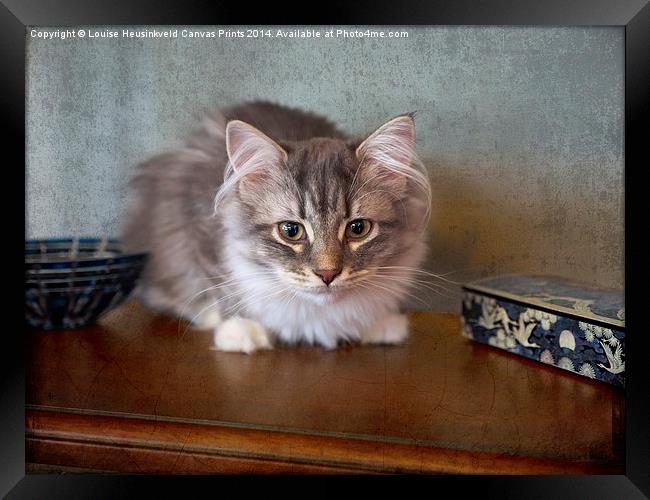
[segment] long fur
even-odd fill
[[[151,256],[137,293],[149,305],[189,319],[196,324],[217,329],[228,318],[244,317],[254,320],[270,332],[275,340],[291,344],[306,343],[332,348],[342,341],[361,341],[382,319],[398,313],[400,305],[418,280],[418,268],[425,254],[424,232],[432,195],[426,171],[415,153],[415,135],[412,115],[394,118],[364,140],[346,136],[324,117],[269,103],[250,103],[209,113],[181,150],[155,157],[139,166],[131,184],[131,198],[122,235],[127,249],[149,251]],[[352,213],[371,214],[373,229],[366,242],[349,244],[342,238],[341,220]],[[279,221],[303,219],[311,241],[300,245],[283,244],[274,229]],[[323,284],[313,272],[320,262],[339,262],[343,271],[330,287],[339,294],[311,293]],[[228,151],[226,139],[237,131],[237,146]]]

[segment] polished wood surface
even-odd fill
[[[77,330],[28,333],[27,390],[27,462],[106,471],[160,473],[195,473],[448,472],[549,474],[572,473],[623,473],[624,439],[623,392],[616,388],[469,341],[460,335],[458,315],[439,313],[410,313],[412,335],[404,346],[350,346],[332,352],[308,347],[278,349],[250,355],[211,351],[211,332],[186,329],[186,324],[146,309],[134,300],[104,316],[94,327]]]

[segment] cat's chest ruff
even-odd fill
[[[295,296],[290,301],[269,299],[249,304],[247,313],[285,342],[294,343],[304,341],[333,348],[339,340],[358,341],[374,322],[397,308],[397,302],[391,297],[378,297],[370,298],[352,294],[335,301],[316,303],[309,299]]]
[[[316,300],[311,297],[307,297],[279,283],[278,278],[262,271],[244,257],[243,250],[234,245],[225,249],[228,256],[227,262],[231,264],[230,274],[236,278],[238,290],[231,294],[239,299],[236,308],[224,311],[228,315],[233,313],[256,320],[271,332],[287,343],[305,342],[333,348],[339,340],[357,341],[372,324],[398,309],[399,302],[394,294],[377,290],[370,293],[359,290],[347,293],[336,300]]]

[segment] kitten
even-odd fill
[[[407,295],[426,250],[424,235],[432,195],[426,171],[415,155],[415,127],[412,113],[388,121],[365,139],[350,138],[321,116],[265,102],[254,102],[219,110],[207,116],[183,148],[154,158],[140,165],[131,183],[131,200],[122,237],[127,250],[149,251],[151,255],[137,292],[146,305],[189,319],[196,327],[214,329],[214,343],[217,350],[249,353],[281,343],[318,345],[331,350],[342,342],[395,344],[404,341],[409,331],[406,317],[399,312],[400,303]]]

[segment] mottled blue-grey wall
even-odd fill
[[[623,190],[624,30],[619,27],[450,27],[408,28],[408,38],[378,39],[254,39],[137,39],[133,38],[44,40],[27,35],[27,237],[118,234],[128,179],[136,163],[156,153],[178,146],[204,110],[259,97],[324,113],[351,133],[366,133],[396,114],[417,110],[418,151],[430,170],[434,191],[429,268],[459,282],[496,273],[541,272],[566,276],[608,287],[623,287],[624,194]],[[452,295],[410,304],[414,307],[457,310],[459,301]]]

